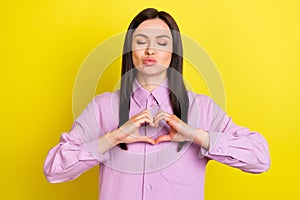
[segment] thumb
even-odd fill
[[[138,137],[136,141],[139,142],[145,142],[149,143],[153,145],[155,144],[155,141],[150,137],[145,136],[141,136],[139,137]]]
[[[161,142],[166,142],[171,141],[171,138],[169,134],[165,135],[162,135],[155,139],[155,143],[157,144]]]

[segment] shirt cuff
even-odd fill
[[[201,147],[198,155],[199,158],[203,158],[210,155],[227,155],[228,153],[227,139],[225,135],[225,134],[218,132],[209,132],[209,149],[204,149],[206,148]]]
[[[85,147],[85,151],[81,151],[79,155],[79,160],[95,160],[95,159],[102,163],[108,160],[109,160],[109,151],[105,152],[106,153],[101,153],[98,146],[98,140],[91,140],[93,141],[88,141],[83,143],[84,149]]]

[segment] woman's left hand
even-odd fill
[[[183,141],[191,141],[203,146],[204,144],[208,142],[204,140],[208,137],[208,132],[207,132],[202,129],[200,129],[194,128],[185,123],[176,116],[176,115],[172,114],[162,111],[161,111],[155,116],[154,121],[154,123],[157,127],[160,120],[164,120],[170,126],[170,130],[169,134],[165,135],[162,135],[155,139],[155,143],[170,141],[182,142]]]

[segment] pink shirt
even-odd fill
[[[125,151],[116,146],[103,154],[98,150],[98,138],[104,134],[118,128],[119,91],[112,93],[104,93],[96,96],[76,120],[71,130],[61,135],[59,144],[50,150],[44,163],[44,172],[48,181],[54,183],[72,180],[85,171],[97,165],[101,165],[99,177],[99,200],[155,200],[159,199],[168,200],[180,200],[184,199],[193,200],[200,200],[204,198],[204,183],[206,164],[211,159],[215,160],[250,173],[260,173],[268,170],[270,163],[268,145],[264,138],[258,133],[234,124],[231,118],[209,97],[188,92],[190,102],[188,120],[188,124],[194,127],[201,128],[209,132],[210,146],[208,150],[194,143],[187,143],[181,151],[177,152],[177,142],[166,142],[155,145],[144,143],[138,143],[128,144],[128,150]],[[151,93],[144,89],[135,81],[133,87],[133,92],[130,103],[130,117],[146,109],[155,115],[159,109],[172,113],[172,109],[170,105],[167,79],[163,84],[154,89]],[[144,126],[139,129],[140,134],[155,138],[160,135],[168,133],[169,126],[162,122],[156,128]]]

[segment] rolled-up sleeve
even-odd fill
[[[99,127],[99,116],[97,113],[98,108],[96,108],[97,105],[94,98],[87,106],[81,114],[75,121],[70,131],[69,132],[65,132],[61,135],[59,143],[49,151],[44,164],[44,173],[48,181],[54,183],[72,180],[74,179],[87,170],[100,163],[104,162],[109,159],[109,151],[103,154],[100,151],[98,145],[98,138],[104,134]]]
[[[209,107],[210,127],[208,131],[209,133],[209,149],[201,148],[199,152],[199,157],[206,157],[228,165],[233,167],[238,168],[244,171],[254,173],[260,173],[268,170],[270,166],[270,158],[268,145],[265,139],[260,133],[251,131],[247,128],[240,126],[236,125],[232,120],[212,99]]]

